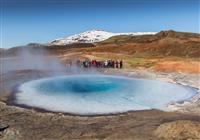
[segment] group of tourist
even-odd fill
[[[123,61],[121,60],[107,60],[103,61],[97,60],[88,60],[80,61],[82,60],[78,60],[77,59],[76,64],[78,67],[89,68],[93,67],[96,68],[121,68],[119,69],[123,68]],[[71,60],[68,64],[69,64],[70,67],[72,64]]]

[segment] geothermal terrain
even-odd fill
[[[200,54],[200,35],[193,33],[176,32],[171,30],[154,33],[149,32],[145,33],[111,33],[99,30],[94,30],[68,37],[57,39],[45,44],[32,43],[25,46],[21,46],[8,49],[0,49],[1,58],[0,105],[0,139],[8,140],[17,139],[15,140],[40,139],[119,139],[154,140],[182,140],[187,139],[196,140],[200,139],[200,97],[199,93],[189,100],[171,104],[168,107],[170,111],[166,112],[158,110],[131,111],[126,113],[88,116],[73,115],[64,113],[57,113],[30,107],[16,105],[13,101],[15,92],[17,87],[25,82],[46,77],[61,75],[67,75],[83,73],[91,73],[119,75],[136,78],[159,80],[193,87],[198,90],[200,87],[200,62],[199,58]],[[123,69],[103,69],[83,70],[77,67],[67,70],[66,63],[71,62],[73,66],[77,60],[84,60],[89,59],[104,60],[108,59],[117,60],[123,60],[124,64]]]

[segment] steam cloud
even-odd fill
[[[84,73],[91,73],[96,74],[94,73],[99,73],[96,69],[92,69],[92,68],[85,70],[87,69],[84,70],[79,67],[78,67],[74,64],[76,63],[74,59],[74,63],[71,67],[67,66],[66,66],[65,62],[61,62],[61,60],[57,57],[56,56],[49,53],[46,49],[40,48],[39,47],[35,49],[35,48],[30,47],[26,46],[28,47],[23,47],[18,50],[17,51],[15,55],[7,57],[0,58],[1,72],[1,74],[4,73],[11,71],[24,70],[37,70],[54,72],[56,74],[62,74],[66,72],[75,74]]]
[[[25,48],[18,50],[14,56],[12,57],[5,57],[0,59],[1,65],[1,73],[5,73],[10,71],[23,70],[45,70],[49,71],[60,72],[64,71],[64,64],[63,66],[59,59],[54,56],[49,54],[45,49],[40,49],[34,50],[33,48],[25,47]]]

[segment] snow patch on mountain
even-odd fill
[[[89,31],[88,31],[78,34],[73,35],[68,37],[56,39],[49,43],[49,45],[63,45],[75,43],[93,43],[102,41],[107,39],[113,36],[120,35],[133,35],[131,36],[138,35],[154,34],[157,32],[135,32],[131,33],[133,32],[127,33],[117,33],[107,32],[103,30],[91,30]]]

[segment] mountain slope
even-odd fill
[[[146,57],[147,56],[172,56],[185,57],[189,57],[198,58],[200,55],[200,34],[192,33],[177,32],[171,30],[167,31],[162,31],[154,35],[150,35],[132,36],[124,35],[114,36],[108,39],[94,44],[98,47],[92,48],[88,48],[87,51],[109,52],[111,52],[129,54]]]
[[[9,55],[12,56],[25,49],[30,49],[36,53],[40,49],[44,49],[51,53],[56,54],[70,52],[87,52],[85,53],[92,52],[107,52],[125,54],[131,55],[134,57],[157,57],[173,56],[178,57],[199,58],[200,54],[200,34],[192,33],[177,32],[170,30],[168,31],[162,31],[153,35],[152,34],[144,35],[123,35],[113,36],[105,40],[99,42],[91,43],[78,43],[66,44],[62,45],[62,44],[57,45],[51,44],[50,45],[33,43],[23,47],[16,47],[3,51],[3,54],[0,51],[1,57]]]
[[[155,34],[149,34],[145,35],[145,34],[141,36],[120,35],[115,36],[111,37],[106,40],[97,43],[100,44],[117,44],[134,43],[149,43],[153,42],[166,38],[171,38],[175,40],[188,41],[195,41],[199,42],[199,39],[200,35],[196,33],[192,33],[178,32],[171,30],[167,30],[169,31],[162,31]]]
[[[92,30],[88,31],[78,34],[73,35],[68,37],[57,39],[49,43],[48,45],[63,45],[75,43],[90,43],[99,42],[107,39],[113,36],[120,35],[130,35],[132,36],[137,35],[152,34],[156,34],[153,32],[144,32],[128,33],[114,33],[108,32],[101,30]]]

